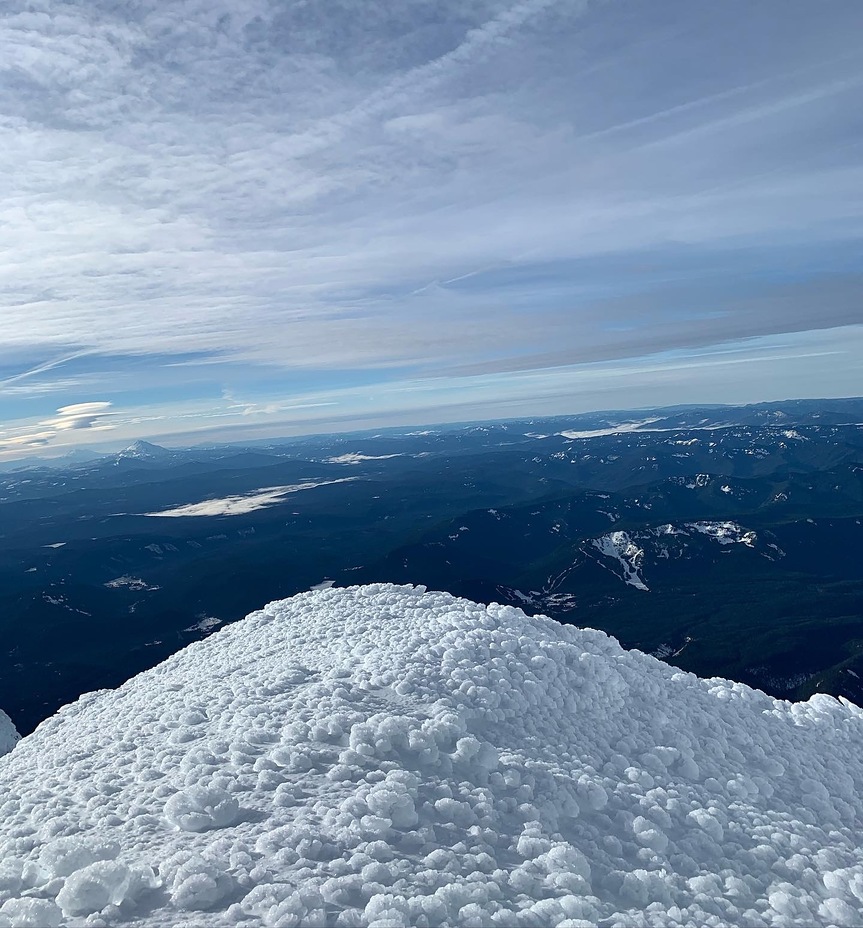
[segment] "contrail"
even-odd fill
[[[92,353],[93,352],[83,350],[73,354],[49,361],[29,369],[6,379],[0,380],[0,391],[5,387],[30,377],[46,372],[76,359]]]
[[[388,110],[416,91],[426,89],[438,80],[450,67],[475,59],[506,39],[510,33],[560,0],[524,0],[481,26],[468,32],[464,40],[455,48],[434,60],[418,66],[397,78],[353,108],[326,121],[317,131],[312,130],[292,139],[293,144],[299,143],[297,154],[307,155],[335,143],[351,128]],[[586,10],[589,0],[568,0],[579,15]],[[308,146],[301,145],[304,139],[308,141]]]

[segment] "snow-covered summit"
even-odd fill
[[[720,679],[702,680],[620,646],[601,632],[564,626],[510,607],[480,605],[419,589],[379,585],[311,592],[271,605],[113,690],[91,694],[51,718],[0,760],[0,925],[241,925],[500,926],[859,924],[863,919],[863,711],[823,695],[795,705]]]
[[[138,440],[119,452],[118,458],[125,459],[155,461],[160,461],[167,460],[174,457],[174,452],[160,446],[144,440]]]

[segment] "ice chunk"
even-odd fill
[[[178,829],[191,832],[197,832],[226,827],[234,823],[237,817],[239,809],[239,802],[225,790],[212,786],[193,785],[171,796],[165,804],[165,818]]]
[[[10,718],[4,711],[0,710],[0,756],[10,752],[19,740],[20,736],[14,726]]]
[[[132,875],[130,869],[122,863],[115,861],[101,860],[77,870],[68,877],[57,896],[57,902],[65,916],[84,916],[100,911],[109,905],[120,905],[125,899],[132,883]]]
[[[39,857],[39,862],[52,876],[59,877],[67,876],[95,862],[113,860],[118,856],[120,849],[118,843],[102,838],[87,838],[77,835],[55,839],[42,847]]]
[[[56,904],[50,900],[35,898],[16,898],[6,901],[0,908],[0,928],[56,928],[61,925],[62,913]]]

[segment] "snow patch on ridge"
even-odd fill
[[[147,592],[160,590],[159,586],[149,584],[141,578],[137,578],[129,575],[124,575],[105,583],[104,586],[110,589],[119,589],[126,588],[131,591],[136,592]]]
[[[755,531],[745,528],[735,522],[696,521],[676,526],[668,523],[631,532],[619,531],[604,535],[584,543],[580,549],[589,554],[594,549],[617,564],[611,570],[627,584],[643,591],[649,590],[644,573],[659,562],[690,557],[694,539],[700,534],[724,547],[739,543],[750,549],[758,549],[763,557],[774,560],[785,555],[776,544],[762,542]],[[601,566],[608,566],[607,561],[599,560]]]
[[[0,760],[0,925],[193,925],[461,926],[716,925],[854,925],[863,922],[863,711],[824,695],[795,705],[721,679],[702,680],[621,646],[601,632],[567,626],[503,605],[484,606],[421,589],[375,585],[310,592],[266,607],[111,691],[91,694],[60,711]]]
[[[719,522],[699,521],[692,523],[686,523],[685,527],[706,535],[716,541],[721,545],[726,545],[738,543],[742,543],[750,548],[754,547],[757,537],[756,532],[742,528],[739,524],[731,521]]]
[[[593,540],[592,545],[604,555],[617,561],[622,569],[624,582],[638,589],[645,591],[649,589],[645,583],[640,572],[644,559],[644,550],[633,541],[627,532],[617,531]]]

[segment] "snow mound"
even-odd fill
[[[51,718],[0,761],[0,926],[55,925],[437,926],[744,925],[853,925],[863,923],[863,711],[823,695],[795,705],[720,679],[703,680],[621,647],[605,634],[529,617],[514,607],[479,605],[423,589],[376,585],[314,591],[266,607],[112,691],[90,694]]]

